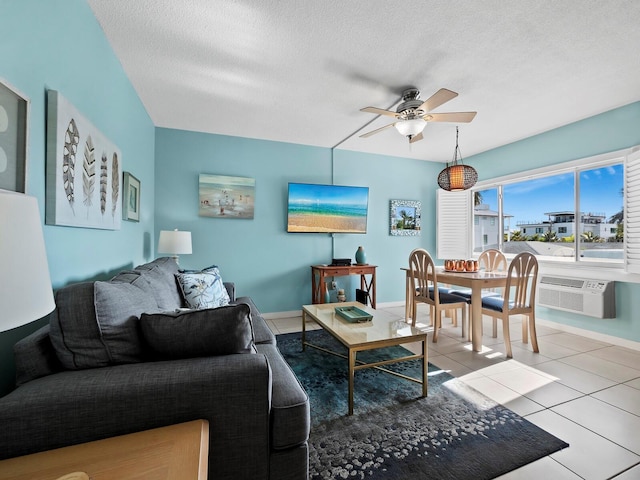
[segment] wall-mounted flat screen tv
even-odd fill
[[[293,183],[289,183],[288,190],[288,213],[287,232],[319,233],[366,233],[367,225],[368,197],[369,187]]]

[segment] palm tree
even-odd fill
[[[548,230],[550,231],[545,232],[543,236],[542,237],[542,241],[547,242],[556,242],[559,240],[557,236],[556,232],[552,231]]]
[[[624,207],[622,207],[620,211],[613,215],[609,218],[609,223],[615,223],[620,224],[623,222],[624,218]],[[624,199],[624,188],[620,188],[620,194]]]
[[[475,191],[474,194],[474,206],[478,206],[478,205],[482,204],[483,198],[482,193],[479,191]]]

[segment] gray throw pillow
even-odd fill
[[[159,311],[155,298],[146,291],[130,283],[103,282],[97,281],[94,286],[94,298],[96,317],[100,330],[100,335],[110,364],[134,363],[143,360],[144,356],[139,331],[139,317],[144,312],[155,312]]]
[[[149,314],[143,313],[140,320],[142,335],[149,348],[158,358],[167,359],[174,359],[246,353],[254,353],[254,337],[249,307],[243,304],[212,309],[180,311]]]

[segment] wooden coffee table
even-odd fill
[[[355,371],[366,368],[375,368],[413,382],[422,384],[422,397],[427,396],[427,373],[428,369],[427,340],[427,334],[432,330],[422,331],[409,325],[403,320],[386,313],[361,304],[357,302],[306,305],[302,307],[302,344],[303,350],[307,346],[348,359],[349,380],[348,397],[348,414],[352,416],[354,404],[353,397]],[[421,342],[421,354],[410,355],[402,357],[367,363],[357,360],[357,352],[405,344],[413,342]],[[343,355],[312,344],[306,341],[306,321],[308,317],[312,319],[348,349],[348,356]],[[422,379],[416,379],[381,367],[385,365],[416,359],[422,359]],[[351,323],[336,314],[334,309],[337,307],[354,306],[374,316],[371,321],[363,323]]]

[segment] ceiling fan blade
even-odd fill
[[[386,129],[395,125],[395,121],[394,123],[389,124],[382,127],[366,133],[359,136],[361,138],[366,138],[373,135],[378,133]]]
[[[439,90],[424,102],[422,104],[419,108],[425,112],[429,112],[434,109],[458,96],[458,93],[452,91],[444,88],[442,88]]]
[[[428,114],[423,116],[424,120],[428,122],[442,122],[463,123],[467,123],[471,122],[474,118],[478,112],[451,112],[449,113],[434,113]]]
[[[375,114],[389,116],[395,118],[397,117],[397,113],[389,110],[385,110],[380,108],[374,107],[366,107],[361,109],[361,111]]]
[[[424,138],[422,132],[420,132],[420,133],[412,137],[409,141],[410,145],[411,144],[423,139]]]

